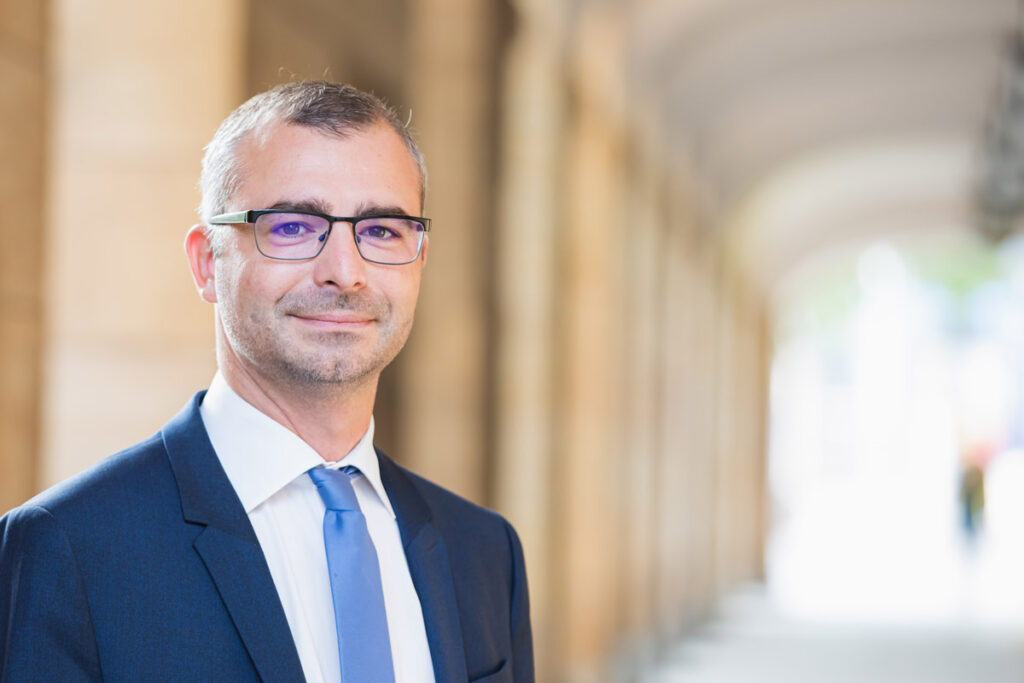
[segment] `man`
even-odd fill
[[[295,681],[366,682],[529,681],[533,680],[529,610],[521,545],[508,523],[407,471],[373,448],[372,411],[380,372],[398,353],[409,333],[427,251],[428,219],[420,218],[426,177],[421,155],[401,120],[377,98],[346,86],[319,82],[286,84],[254,97],[226,118],[207,149],[202,172],[202,221],[186,235],[186,252],[200,296],[215,307],[218,371],[208,391],[199,393],[159,433],[27,502],[0,519],[0,680],[5,681]]]

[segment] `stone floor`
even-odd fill
[[[647,683],[1024,683],[1024,632],[1015,629],[945,626],[878,625],[800,620],[784,616],[776,610],[763,590],[751,589],[724,602],[719,617],[666,655],[657,670],[642,680]]]
[[[1024,496],[1024,454],[1023,450],[992,465],[986,480],[986,517],[981,532],[969,538],[960,529],[953,475],[926,468],[884,478],[863,476],[821,477],[801,495],[787,498],[786,515],[777,515],[766,555],[767,585],[750,586],[720,603],[716,618],[662,655],[655,671],[640,683],[1024,683]],[[637,676],[619,676],[620,680],[636,683]]]

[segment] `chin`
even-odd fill
[[[382,368],[373,363],[354,363],[350,357],[316,364],[300,363],[285,363],[281,373],[292,383],[303,386],[325,388],[331,385],[348,385],[360,383],[379,374]]]

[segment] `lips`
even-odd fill
[[[335,312],[315,313],[304,313],[292,313],[291,315],[305,323],[320,327],[358,327],[366,325],[373,322],[373,318],[363,314],[346,312],[340,313]]]
[[[371,322],[372,318],[363,314],[353,313],[295,313],[294,316],[304,320],[316,322],[343,324],[359,324]]]
[[[279,316],[296,318],[304,322],[321,326],[358,326],[373,322],[386,321],[389,315],[389,306],[385,300],[368,292],[349,292],[327,296],[322,293],[291,292],[280,300],[275,307]]]

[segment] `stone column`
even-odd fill
[[[621,397],[623,344],[629,333],[623,326],[625,306],[622,291],[624,269],[621,210],[624,181],[624,130],[618,107],[622,101],[618,73],[621,22],[611,7],[583,11],[573,41],[574,104],[569,118],[564,207],[560,244],[557,321],[559,334],[556,348],[558,388],[558,475],[562,493],[553,519],[560,525],[558,556],[561,600],[565,617],[560,641],[565,669],[561,681],[597,681],[613,654],[623,609],[622,553],[628,552],[622,473]]]
[[[766,496],[767,490],[765,426],[767,417],[769,348],[767,343],[762,304],[759,300],[759,293],[751,289],[750,283],[744,282],[740,288],[737,309],[738,317],[737,326],[741,335],[739,365],[736,390],[739,397],[743,423],[741,448],[743,464],[741,497],[744,502],[744,532],[739,551],[742,580],[763,579],[763,562],[767,509]]]
[[[215,366],[211,308],[196,296],[182,248],[185,232],[196,220],[197,184],[202,149],[223,116],[238,104],[242,91],[243,0],[210,3],[202,0],[53,0],[52,146],[46,262],[46,328],[43,485],[59,480],[106,455],[156,431],[194,391],[207,385]]]
[[[724,594],[734,583],[736,544],[741,531],[742,510],[738,509],[737,482],[740,475],[737,432],[740,427],[735,390],[737,339],[734,316],[733,285],[731,274],[719,256],[719,275],[716,282],[717,301],[715,318],[716,350],[717,359],[715,383],[718,389],[716,400],[716,419],[714,427],[715,447],[714,519],[715,523],[715,564],[716,594]]]
[[[715,333],[715,311],[718,304],[715,289],[716,260],[714,246],[706,239],[691,237],[688,269],[692,291],[692,313],[686,325],[690,328],[692,348],[688,361],[685,413],[689,434],[686,443],[689,452],[685,454],[690,494],[688,516],[691,521],[687,554],[687,613],[695,620],[707,615],[716,596],[716,588],[714,580],[716,535],[715,512],[716,430],[718,385],[716,379],[718,337]]]
[[[616,390],[620,386],[619,367],[622,305],[617,286],[620,248],[614,211],[618,204],[614,196],[620,186],[616,173],[615,151],[607,124],[592,108],[580,108],[570,135],[568,213],[562,233],[564,267],[560,281],[558,365],[559,387],[559,470],[555,480],[563,482],[559,507],[554,516],[562,525],[558,555],[565,614],[563,649],[569,681],[593,681],[610,653],[618,614],[619,560],[627,548],[620,508],[618,448],[621,437]]]
[[[761,438],[762,405],[762,360],[753,297],[735,260],[727,256],[722,263],[720,329],[722,337],[721,393],[719,428],[718,506],[719,542],[717,555],[719,584],[722,590],[731,590],[737,583],[755,578],[759,573],[761,549],[758,528],[763,518],[764,447]]]
[[[757,351],[759,363],[757,381],[757,415],[756,450],[758,457],[757,477],[755,483],[759,497],[758,512],[759,516],[756,528],[755,549],[757,556],[757,577],[760,581],[765,579],[766,560],[765,555],[767,549],[769,532],[772,522],[768,455],[769,451],[769,441],[768,422],[770,417],[771,373],[774,350],[771,305],[763,294],[757,299],[755,324],[757,339]]]
[[[554,478],[559,453],[554,447],[555,365],[555,309],[558,301],[557,274],[562,264],[556,253],[560,222],[565,95],[558,33],[549,28],[558,18],[547,16],[555,6],[549,3],[524,3],[518,21],[518,29],[506,55],[502,118],[505,123],[502,137],[498,231],[496,245],[497,304],[496,337],[494,506],[514,523],[523,543],[529,577],[537,680],[557,680],[554,671],[560,649],[553,639],[563,616],[554,599],[552,550],[560,540],[555,532],[553,500],[563,491],[560,481]]]
[[[628,260],[625,273],[619,284],[628,297],[622,321],[626,347],[622,357],[625,375],[621,393],[621,415],[625,432],[615,469],[622,488],[628,540],[620,559],[623,565],[625,618],[620,635],[635,666],[654,655],[650,637],[655,620],[657,595],[658,556],[667,549],[659,546],[661,496],[658,483],[662,475],[661,446],[662,397],[659,391],[665,369],[661,350],[664,343],[664,299],[675,299],[676,292],[665,290],[663,218],[658,212],[660,170],[648,156],[637,150],[631,165],[619,241]]]
[[[411,342],[398,360],[401,375],[399,393],[402,432],[398,440],[401,460],[413,469],[475,501],[486,502],[486,442],[488,411],[487,333],[493,208],[490,187],[492,130],[488,127],[492,91],[493,5],[483,0],[423,0],[408,4],[411,47],[407,91],[413,125],[431,172],[426,212],[433,220],[428,258]]]
[[[46,223],[44,206],[48,75],[47,45],[48,39],[47,23],[50,4],[47,0],[9,0],[0,5],[0,83],[0,125],[4,132],[0,139],[0,204],[5,218],[0,224],[3,248],[0,252],[0,514],[27,499],[36,489],[36,461],[39,445],[39,410],[44,311],[43,276]]]
[[[693,577],[687,564],[688,552],[692,552],[693,541],[703,522],[693,497],[699,494],[700,484],[692,464],[697,458],[697,444],[694,438],[695,421],[691,413],[699,396],[699,388],[694,389],[695,374],[693,369],[701,362],[696,355],[695,340],[696,297],[693,284],[694,278],[690,262],[688,224],[685,217],[686,207],[666,202],[663,247],[661,253],[663,264],[661,314],[663,320],[660,394],[661,430],[657,490],[657,545],[659,550],[656,600],[657,632],[661,639],[676,638],[686,622],[687,594],[692,588]],[[670,195],[680,194],[680,188],[671,185]]]

